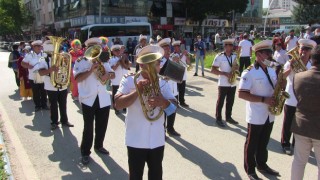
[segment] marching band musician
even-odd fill
[[[102,43],[101,42],[102,51],[104,52],[108,52],[109,50],[109,49],[108,45],[107,45],[109,41],[107,37],[102,36],[98,38],[101,39]]]
[[[82,57],[83,55],[82,47],[81,42],[79,39],[74,39],[71,43],[71,47],[72,49],[68,52],[71,54],[72,58],[72,64],[71,79],[72,89],[71,93],[73,98],[76,100],[78,100],[79,93],[78,92],[78,87],[77,82],[74,77],[73,73],[73,69],[74,65],[78,58]]]
[[[121,54],[121,46],[123,45],[113,45],[111,48],[112,55],[113,55],[111,59],[110,58],[109,63],[111,67],[115,73],[115,78],[113,79],[111,79],[112,87],[112,101],[114,105],[114,97],[117,92],[121,80],[124,75],[127,74],[130,67],[129,60],[122,55]],[[120,111],[114,108],[115,112],[115,114],[119,114],[120,112]],[[124,110],[125,112],[125,109]]]
[[[258,171],[272,175],[279,176],[279,172],[272,169],[267,165],[268,155],[267,147],[272,129],[275,116],[268,111],[268,106],[274,105],[275,101],[273,97],[272,97],[277,80],[277,77],[274,69],[270,68],[272,53],[272,40],[265,40],[255,45],[252,48],[255,53],[256,57],[255,63],[242,73],[239,88],[239,98],[246,100],[246,119],[248,126],[247,134],[244,151],[244,168],[250,180],[261,179],[257,176],[255,168],[257,167]]]
[[[109,151],[108,151],[103,147],[103,143],[108,123],[110,107],[111,104],[110,95],[106,90],[105,86],[99,81],[94,72],[98,67],[97,63],[93,64],[89,59],[84,58],[75,62],[74,73],[75,78],[78,83],[79,95],[79,101],[81,102],[82,106],[84,125],[83,135],[82,139],[81,146],[82,163],[85,165],[89,163],[90,159],[89,157],[91,152],[90,150],[92,146],[93,140],[93,123],[95,119],[95,133],[94,150],[102,154],[109,155]],[[104,80],[115,78],[112,74],[113,70],[111,68],[108,63],[102,63],[107,73],[100,78]],[[101,45],[101,39],[97,38],[90,38],[84,44],[88,47],[92,45]]]
[[[135,61],[136,62],[137,56],[138,53],[139,55],[139,51],[144,47],[147,45],[147,36],[141,34],[139,37],[139,44],[135,47],[134,51]],[[139,64],[136,63],[136,68],[136,72],[140,71],[139,70],[139,66],[140,68]]]
[[[217,55],[216,56],[212,65],[211,72],[214,74],[219,75],[218,88],[218,97],[216,105],[216,123],[221,127],[225,127],[225,125],[222,120],[222,116],[221,113],[225,99],[226,97],[226,122],[230,123],[231,124],[238,124],[238,122],[236,121],[231,117],[232,113],[232,108],[233,106],[236,89],[236,84],[230,84],[228,80],[231,76],[232,67],[235,63],[233,62],[238,60],[236,54],[232,54],[233,48],[234,39],[225,39],[227,40],[223,40],[224,48],[224,52],[221,53]]]
[[[185,97],[184,99],[185,93],[186,84],[187,74],[187,65],[191,64],[190,63],[190,59],[187,51],[186,50],[182,53],[180,48],[181,42],[182,41],[175,41],[173,38],[172,46],[174,47],[174,51],[170,56],[175,58],[178,63],[182,62],[183,66],[185,66],[185,70],[183,78],[183,80],[181,83],[177,83],[177,85],[179,96],[178,94],[179,105],[185,107],[189,107],[189,105],[185,103]]]
[[[47,92],[50,104],[50,110],[51,126],[51,130],[54,130],[58,128],[59,121],[58,120],[59,117],[58,112],[58,105],[59,107],[60,117],[60,121],[63,126],[70,127],[74,127],[74,125],[70,123],[69,124],[67,113],[67,96],[68,94],[67,87],[59,88],[54,87],[51,82],[50,79],[50,73],[54,71],[54,72],[58,72],[60,68],[55,65],[52,65],[52,60],[50,55],[47,55],[49,56],[45,58],[45,60],[40,61],[40,63],[38,67],[39,69],[39,74],[44,77],[44,87]],[[43,51],[48,52],[52,52],[54,51],[53,46],[48,46],[48,50],[45,45]],[[51,44],[51,40],[48,40],[43,43],[45,44]]]
[[[150,83],[149,77],[144,70],[137,78],[137,90],[134,81],[134,74],[127,75],[122,78],[115,100],[116,108],[120,109],[124,108],[128,109],[125,122],[126,124],[125,141],[128,153],[129,177],[130,180],[142,180],[145,163],[147,163],[149,168],[148,179],[157,180],[162,180],[162,162],[164,154],[165,136],[163,122],[164,124],[164,114],[158,120],[152,121],[148,121],[143,112],[141,104],[139,100],[137,91],[143,92],[143,87]],[[146,104],[157,111],[161,107],[168,116],[176,111],[176,101],[166,81],[159,78],[160,96],[149,96]],[[145,57],[152,53],[154,58],[160,59],[163,55],[163,50],[161,47],[154,45],[148,45],[141,50],[138,55],[137,61],[139,64],[139,57]],[[156,61],[156,71],[160,72],[160,61]],[[145,64],[140,64],[141,69],[147,70]],[[157,57],[154,57],[155,53]]]
[[[165,38],[161,40],[158,43],[159,46],[164,49],[164,55],[162,59],[160,61],[160,67],[162,68],[167,61],[172,60],[171,58],[170,60],[170,47],[171,39],[169,38]],[[175,121],[176,113],[172,113],[171,115],[166,114],[166,123],[167,133],[171,136],[180,136],[180,133],[179,133],[175,130],[174,125]],[[171,80],[167,80],[168,85],[169,84],[171,91],[176,98],[177,98],[178,94],[177,84],[175,81]]]
[[[41,81],[37,82],[36,76],[36,72],[35,72],[38,68],[37,66],[39,63],[40,58],[44,58],[47,57],[47,53],[42,52],[42,42],[41,40],[37,40],[32,42],[32,46],[33,50],[28,54],[24,58],[21,63],[22,67],[27,68],[28,68],[29,72],[29,78],[32,89],[33,96],[33,100],[35,104],[35,112],[36,112],[42,109],[46,110],[50,110],[49,109],[47,105],[47,94],[45,89],[44,88],[44,83],[42,79],[38,79]]]
[[[295,117],[296,108],[297,104],[297,100],[293,92],[293,78],[296,73],[292,70],[292,60],[285,63],[284,68],[284,78],[286,78],[287,79],[286,92],[288,92],[290,96],[285,102],[284,109],[284,115],[282,131],[281,136],[281,142],[282,148],[284,153],[290,155],[292,154],[291,147],[290,139],[292,134],[291,130],[291,126],[292,122]],[[300,59],[303,63],[305,65],[306,69],[310,69],[311,68],[311,64],[310,60],[311,56],[311,50],[317,46],[316,42],[312,40],[305,39],[301,39],[298,41],[299,47],[299,55]],[[294,146],[294,136],[292,139],[292,146]]]

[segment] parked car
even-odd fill
[[[289,34],[289,33],[291,29],[275,29],[274,32],[273,30],[271,34],[272,36],[279,32],[280,33],[282,33],[284,30],[285,34]]]
[[[10,44],[9,42],[4,42],[3,47],[4,50],[8,50],[8,48]]]

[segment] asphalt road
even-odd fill
[[[109,123],[104,145],[110,152],[110,156],[101,156],[92,151],[91,162],[87,167],[83,167],[80,162],[80,153],[79,146],[82,138],[83,120],[79,103],[71,99],[71,95],[68,96],[68,116],[71,123],[76,125],[72,128],[60,128],[52,132],[50,126],[49,111],[34,112],[33,100],[22,100],[19,95],[12,70],[7,68],[7,60],[9,53],[0,51],[0,100],[0,111],[2,119],[3,129],[7,130],[9,145],[15,152],[9,152],[9,156],[18,161],[13,164],[21,164],[23,171],[23,178],[29,179],[128,179],[127,151],[124,142],[124,115],[116,116],[113,110],[110,111]],[[217,95],[217,80],[215,76],[206,72],[204,77],[192,77],[193,72],[189,72],[187,82],[186,101],[191,107],[186,109],[180,108],[177,115],[175,129],[183,135],[179,138],[169,138],[166,143],[163,164],[163,179],[173,179],[177,180],[194,179],[247,179],[243,166],[243,150],[246,133],[245,110],[245,101],[236,98],[233,113],[233,118],[240,122],[238,126],[230,125],[224,128],[217,127],[215,123],[214,114]],[[293,157],[282,153],[279,141],[282,123],[282,115],[276,119],[269,145],[269,166],[279,171],[281,175],[278,179],[290,179],[291,164]],[[305,179],[317,179],[317,167],[314,157],[310,156],[309,163],[306,168]],[[277,179],[273,177],[257,174],[264,179]],[[147,169],[143,178],[147,180]]]

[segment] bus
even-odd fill
[[[80,38],[81,42],[85,42],[88,39],[92,37],[97,37],[104,36],[108,38],[110,43],[113,39],[120,38],[123,43],[123,45],[126,45],[128,38],[132,38],[133,41],[135,37],[136,38],[138,42],[140,34],[146,35],[149,40],[151,36],[152,38],[152,31],[151,24],[146,22],[132,22],[134,23],[118,24],[94,24],[85,26],[81,28]]]

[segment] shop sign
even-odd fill
[[[125,17],[121,16],[102,16],[101,19],[101,24],[108,24],[121,23],[125,23]],[[99,16],[95,16],[95,23],[100,23],[100,19]]]
[[[74,18],[70,20],[72,28],[73,27],[78,26],[87,25],[87,16],[83,16],[85,17],[80,17]]]
[[[178,26],[182,26],[186,24],[186,18],[174,18],[174,25]]]
[[[280,18],[280,24],[294,24],[294,22],[292,18],[290,17],[286,17],[284,18]]]
[[[262,18],[258,18],[248,17],[240,17],[239,22],[239,23],[246,24],[261,24],[262,22]]]
[[[202,22],[202,26],[217,27],[224,27],[228,26],[228,21],[224,19],[206,19]]]
[[[148,18],[146,17],[138,17],[130,16],[126,16],[125,19],[125,23],[140,22],[148,22]]]
[[[173,25],[154,25],[153,29],[156,30],[173,30]]]

